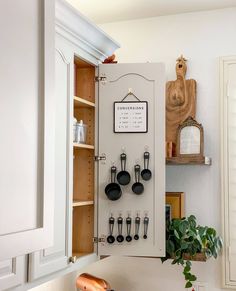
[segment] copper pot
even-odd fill
[[[76,282],[76,286],[79,290],[94,291],[112,291],[109,283],[103,279],[95,277],[95,276],[86,273],[82,273],[77,279]]]

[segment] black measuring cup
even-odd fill
[[[142,179],[146,181],[150,180],[152,176],[152,174],[151,170],[148,169],[149,165],[150,155],[150,153],[146,151],[145,153],[144,151],[144,168],[141,173]]]
[[[107,241],[109,244],[113,244],[115,241],[115,237],[113,236],[113,232],[115,220],[112,216],[109,218],[109,231],[110,233],[108,237],[107,236]]]
[[[126,166],[126,161],[127,157],[125,153],[122,153],[120,156],[121,166],[121,170],[117,175],[117,180],[120,185],[128,185],[130,182],[130,174],[125,170]]]
[[[135,194],[139,195],[142,194],[144,190],[144,186],[143,185],[140,181],[140,165],[136,165],[134,166],[135,176],[135,182],[132,186],[132,190]]]
[[[115,181],[115,180],[117,169],[115,166],[112,166],[111,169],[111,183],[108,184],[105,188],[105,192],[108,198],[108,199],[113,201],[117,200],[121,197],[122,193],[120,186]]]

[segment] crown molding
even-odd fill
[[[82,50],[96,58],[97,60],[102,61],[106,58],[114,53],[114,51],[120,47],[120,45],[110,37],[97,26],[88,19],[77,10],[64,0],[56,0],[56,33],[62,36],[77,46],[79,46]]]

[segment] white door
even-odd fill
[[[98,251],[99,255],[161,256],[165,255],[165,126],[165,75],[164,64],[107,64],[99,66],[99,76],[104,78],[99,83],[99,155],[106,154],[106,160],[99,161],[98,225]],[[106,195],[104,190],[111,181],[111,167],[116,165],[118,173],[121,169],[120,154],[126,153],[126,169],[132,178],[127,186],[120,186],[122,193],[121,197],[114,201],[109,199],[120,197],[116,192]],[[144,152],[149,152],[149,169],[153,172],[150,180],[139,179],[144,188],[143,194],[138,195],[133,192],[132,187],[135,182],[134,166],[139,165],[144,170]],[[114,227],[111,240],[107,241],[110,234],[109,220]],[[140,192],[139,183],[133,188],[136,193]],[[136,174],[139,174],[139,167],[136,167]],[[134,94],[127,95],[130,91]],[[115,105],[114,102],[122,102]]]
[[[73,99],[70,92],[73,70],[73,57],[71,60],[67,60],[63,50],[56,49],[55,83],[56,87],[55,93],[56,97],[55,110],[55,190],[54,217],[54,243],[52,247],[34,253],[30,255],[29,264],[29,280],[31,281],[41,277],[65,268],[69,265],[69,256],[71,256],[71,246],[70,229],[71,225],[70,221],[71,213],[70,211],[71,207],[67,204],[73,199],[69,196],[72,191],[70,191],[70,182],[69,178],[70,174],[70,165],[69,152],[71,136],[70,123],[71,109],[73,105]]]
[[[21,285],[24,281],[25,275],[25,271],[24,258],[22,255],[21,257],[10,259],[0,262],[0,290],[4,290],[12,288]]]
[[[53,241],[53,215],[54,177],[53,173],[54,161],[54,80],[54,1],[38,0],[0,1],[0,53],[0,114],[1,118],[0,127],[1,138],[0,149],[0,261],[50,246]]]

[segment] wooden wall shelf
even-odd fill
[[[188,158],[173,157],[171,158],[166,158],[166,164],[169,165],[211,165],[212,161],[211,162],[211,158],[207,157],[203,157],[202,159],[196,159],[188,157]]]
[[[73,144],[74,148],[87,149],[93,150],[96,148],[92,145],[84,144],[73,143],[75,144]]]
[[[88,107],[93,108],[95,107],[95,103],[91,102],[80,97],[74,96],[74,104],[75,108],[80,107]]]
[[[203,253],[198,253],[194,256],[189,255],[191,254],[185,253],[184,253],[182,258],[185,260],[194,261],[202,262],[206,262],[207,260],[207,258],[205,254]],[[175,259],[174,255],[171,259]]]

